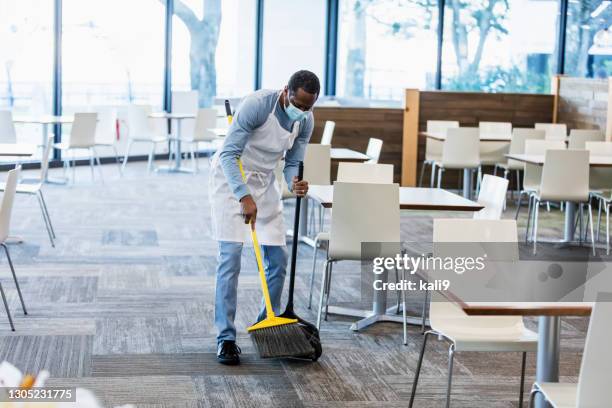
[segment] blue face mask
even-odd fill
[[[285,107],[285,111],[287,114],[290,120],[295,121],[299,121],[303,120],[306,116],[308,112],[305,112],[296,107],[289,101],[289,105]],[[289,99],[287,95],[287,100]]]

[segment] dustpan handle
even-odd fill
[[[286,311],[293,311],[293,300],[295,281],[297,251],[299,240],[299,223],[300,219],[301,197],[296,196],[296,200],[294,220],[293,235],[291,259],[290,272],[289,289],[287,306]],[[302,181],[304,169],[303,162],[300,161],[298,167],[298,181]]]

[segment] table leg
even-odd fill
[[[180,171],[181,167],[182,154],[181,147],[181,125],[182,121],[181,120],[177,120],[177,138],[175,142],[175,169],[176,171]]]
[[[575,216],[577,208],[577,203],[567,202],[565,204],[565,216],[564,237],[564,241],[569,243],[573,241],[575,233]]]
[[[538,383],[549,382],[559,382],[560,333],[561,320],[559,316],[540,316],[538,326],[538,342],[537,355],[536,380]],[[539,394],[536,398],[535,408],[550,408],[550,406]]]
[[[471,199],[472,189],[472,169],[464,169],[463,172],[463,197],[468,198],[466,199]]]

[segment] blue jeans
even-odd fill
[[[234,323],[236,313],[238,278],[240,272],[243,243],[237,242],[219,241],[218,263],[216,273],[215,325],[217,329],[217,342],[236,339],[236,329]],[[275,314],[279,314],[280,303],[288,259],[288,254],[286,246],[270,246],[262,245],[262,255],[271,301]],[[262,309],[256,321],[262,320],[266,315],[262,299]],[[252,247],[247,249],[253,251]],[[253,253],[253,263],[255,257]]]

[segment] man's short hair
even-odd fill
[[[289,90],[293,93],[297,92],[300,87],[305,91],[310,94],[314,94],[318,95],[320,92],[320,82],[317,76],[313,72],[306,70],[301,70],[296,72],[290,77],[288,85]]]

